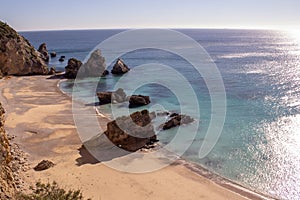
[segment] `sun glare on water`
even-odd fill
[[[297,41],[300,47],[300,29],[290,29],[285,31],[285,33],[286,31],[289,36]]]

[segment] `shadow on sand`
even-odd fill
[[[81,157],[77,158],[76,161],[78,166],[84,165],[87,164],[97,164],[102,162],[109,161],[113,160],[113,159],[122,157],[132,153],[122,149],[116,146],[107,139],[107,137],[103,134],[101,134],[84,143],[78,150]]]

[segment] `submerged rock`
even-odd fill
[[[108,70],[104,70],[103,74],[102,72],[102,77],[104,77],[108,75],[109,75],[109,71]]]
[[[129,68],[120,58],[116,61],[116,62],[111,71],[111,73],[117,75],[121,75],[126,73],[131,70]]]
[[[152,143],[157,141],[157,137],[156,137],[153,125],[151,123],[151,117],[148,110],[139,111],[134,113],[129,116],[125,117],[120,117],[113,121],[107,124],[107,129],[104,133],[111,142],[117,146],[128,151],[136,151],[144,147],[148,144],[152,144]]]
[[[137,95],[132,95],[129,100],[129,107],[132,108],[142,106],[148,105],[151,101],[150,102],[150,98],[149,96]]]
[[[82,64],[82,62],[74,58],[72,58],[68,60],[68,64],[65,68],[65,74],[64,76],[69,79],[75,79],[77,75],[78,71]]]
[[[38,49],[38,50],[41,54],[43,59],[45,62],[49,62],[49,55],[46,45],[46,43],[44,43],[40,45]]]
[[[59,58],[59,62],[64,62],[65,60],[65,56],[62,56]]]
[[[46,160],[41,161],[37,166],[34,167],[35,172],[36,171],[43,171],[48,169],[54,166],[54,163],[50,161]]]
[[[97,94],[100,104],[104,104],[115,103],[121,103],[126,101],[126,94],[123,89],[119,88],[119,89],[113,92],[98,92]]]
[[[42,58],[42,54],[35,50],[33,46],[25,38],[21,36],[13,29],[5,23],[0,21],[0,70],[4,76],[9,75],[48,75],[48,68],[46,62]]]
[[[55,58],[57,56],[56,52],[51,52],[50,54],[51,58]]]
[[[170,119],[168,121],[161,125],[160,126],[163,130],[167,130],[175,127],[178,126],[185,124],[188,124],[193,122],[195,120],[191,117],[186,115],[182,115],[175,113],[174,113],[170,115]]]

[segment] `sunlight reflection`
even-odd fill
[[[286,31],[288,35],[289,36],[294,39],[295,39],[295,40],[299,45],[300,47],[300,29],[290,29],[292,30],[288,30]]]

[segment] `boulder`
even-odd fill
[[[104,77],[108,75],[109,75],[109,71],[108,70],[104,70],[104,71],[101,76]]]
[[[65,56],[62,56],[59,58],[59,62],[64,62],[65,60]]]
[[[104,104],[115,103],[121,103],[126,101],[126,94],[123,89],[119,88],[119,89],[113,92],[98,92],[97,94],[100,104]]]
[[[142,106],[148,105],[150,102],[150,98],[149,96],[137,95],[132,95],[129,100],[129,107],[132,108]]]
[[[47,65],[43,59],[41,53],[35,50],[33,46],[23,37],[18,34],[18,33],[5,23],[0,21],[0,70],[4,76],[9,75],[16,75],[20,76],[25,75],[48,75],[48,69]]]
[[[38,49],[38,50],[41,54],[43,59],[45,62],[49,62],[49,55],[46,45],[46,43],[44,43],[40,45]]]
[[[170,119],[166,122],[163,124],[159,126],[162,127],[163,130],[167,130],[180,125],[192,123],[195,120],[189,116],[185,115],[181,115],[176,113],[172,113],[174,114],[170,115]]]
[[[44,160],[42,161],[36,166],[34,168],[35,171],[43,171],[48,169],[54,166],[54,163],[48,160]]]
[[[80,66],[81,68],[82,62],[74,58],[72,58],[68,60],[68,64],[65,68],[65,74],[64,76],[69,79],[75,79],[79,70]]]
[[[51,58],[55,58],[57,56],[56,52],[51,52],[50,54]]]
[[[48,75],[52,75],[56,74],[56,71],[52,66],[49,71]]]
[[[158,112],[157,115],[158,116],[162,117],[160,116],[166,116],[170,115],[170,113],[166,111],[162,111],[164,112]]]
[[[102,55],[101,50],[98,49],[93,52],[88,60],[82,67],[82,73],[85,73],[82,75],[89,77],[98,77],[107,75],[107,70],[105,70],[106,68],[105,59]]]
[[[157,137],[156,137],[153,125],[151,123],[151,118],[148,110],[139,111],[134,113],[129,116],[120,117],[113,121],[107,124],[107,129],[104,133],[111,142],[115,145],[119,147],[128,151],[136,151],[146,146],[146,145],[157,141]]]
[[[116,62],[111,71],[111,73],[117,75],[121,75],[126,73],[130,70],[128,66],[119,58]]]

